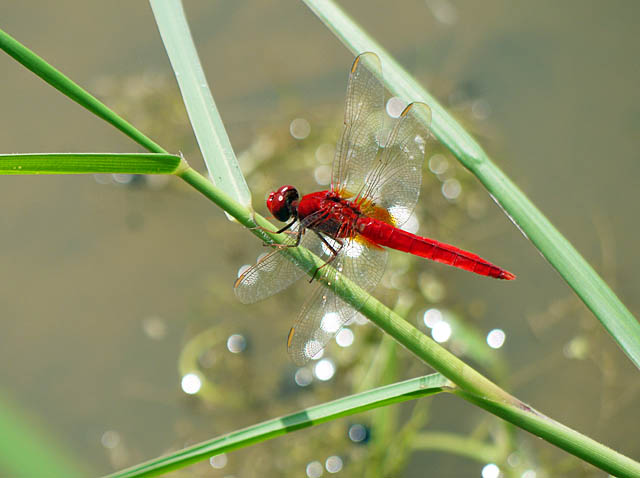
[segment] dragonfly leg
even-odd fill
[[[286,225],[282,228],[275,232],[269,229],[259,226],[250,229],[257,229],[273,234],[287,233],[288,234],[297,234],[298,236],[295,245],[286,245],[270,243],[263,242],[263,246],[268,247],[297,247],[300,242],[301,231],[294,232],[288,231],[296,222],[298,220],[296,219],[290,223]]]
[[[321,234],[316,231],[314,231],[325,245],[326,245],[330,252],[331,256],[324,264],[316,269],[310,281],[309,280],[310,284],[315,279],[319,271],[333,261],[344,246],[343,242],[337,239],[333,239],[340,245],[337,249],[332,246]]]
[[[277,231],[276,230],[276,234],[279,234],[284,232],[291,228],[297,221],[299,219],[295,218],[292,222],[286,225]]]
[[[276,231],[274,231],[268,228],[266,228],[262,226],[257,225],[250,228],[248,229],[253,230],[259,230],[265,232],[267,232],[273,234],[279,234],[284,232],[291,228],[295,223],[296,223],[297,219],[296,219],[290,223],[286,225],[282,228]]]
[[[298,247],[301,241],[302,236],[304,232],[305,228],[301,226],[296,232],[286,231],[297,221],[294,221],[281,229],[276,233],[281,233],[285,232],[288,234],[295,235],[297,236],[294,244],[263,243],[264,246],[273,247],[273,248],[282,249],[287,248]]]

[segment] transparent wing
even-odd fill
[[[257,263],[248,269],[239,276],[234,286],[234,291],[239,300],[246,304],[258,302],[287,288],[301,277],[309,272],[286,254],[284,249],[277,248],[273,250],[260,258]],[[305,231],[300,244],[321,258],[329,259],[318,236],[310,231]],[[292,230],[285,244],[294,245],[300,228],[304,228],[304,224],[298,223]]]
[[[399,227],[407,220],[413,211],[417,202],[420,190],[426,143],[429,136],[429,127],[431,119],[431,110],[425,103],[415,102],[406,107],[396,122],[381,153],[368,173],[364,181],[365,185],[359,196],[364,214],[371,213],[367,208],[375,207],[382,208],[388,211],[394,224]]]
[[[362,188],[366,175],[371,168],[380,146],[378,136],[383,127],[384,119],[384,88],[381,81],[381,62],[375,53],[368,52],[360,54],[354,61],[349,77],[345,107],[344,128],[336,149],[333,166],[331,188],[335,191],[356,193]]]
[[[365,244],[360,238],[344,239],[343,245],[337,257],[329,265],[330,276],[327,286],[319,284],[303,307],[294,326],[290,331],[287,345],[289,355],[294,363],[301,365],[317,354],[357,312],[363,306],[365,299],[352,305],[346,302],[334,292],[339,271],[367,292],[371,292],[379,282],[384,271],[387,257],[387,251],[372,244]],[[341,246],[335,241],[326,239],[335,248]]]

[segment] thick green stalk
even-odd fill
[[[360,312],[409,350],[459,387],[461,397],[542,438],[600,468],[620,477],[640,478],[640,464],[621,454],[547,417],[515,398],[421,332],[408,322],[374,298],[369,296]],[[193,169],[189,168],[177,174],[183,179],[246,226],[253,227],[256,223],[264,227],[273,227],[262,217],[251,212],[236,202]],[[334,287],[338,295],[350,303],[360,303],[366,292],[341,276]],[[323,264],[321,260],[301,248],[287,249],[306,270],[313,270]],[[252,232],[264,239],[271,237],[277,240],[276,235],[267,235],[263,230],[253,228]],[[328,272],[327,266],[320,271],[318,279],[322,281]]]
[[[521,231],[526,235],[596,316],[636,366],[640,368],[640,324],[609,287],[569,242],[490,159],[484,150],[446,110],[409,74],[396,62],[390,54],[349,17],[331,0],[303,0],[327,27],[356,55],[365,51],[372,51],[378,54],[382,62],[385,84],[391,92],[412,101],[424,101],[432,108],[431,128],[434,134],[457,158],[467,168],[478,178]]]

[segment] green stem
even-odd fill
[[[360,311],[366,317],[417,356],[454,383],[461,389],[457,394],[463,398],[498,416],[619,477],[640,477],[640,464],[621,454],[543,415],[517,399],[435,342],[373,297],[368,297]],[[183,179],[247,227],[253,227],[255,223],[267,228],[270,223],[257,214],[253,215],[250,211],[232,199],[191,167],[177,174]],[[368,294],[342,276],[334,287],[337,294],[349,303],[361,303],[362,297]],[[297,248],[288,248],[289,252],[308,270],[312,271],[323,264],[318,258]],[[277,236],[266,235],[262,230],[253,228],[253,232],[261,237],[272,237],[277,240]],[[324,280],[324,275],[321,270],[319,280]]]

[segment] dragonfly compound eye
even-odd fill
[[[270,194],[267,200],[267,206],[269,210],[274,216],[277,219],[282,222],[286,222],[291,216],[296,214],[297,202],[299,198],[298,191],[292,186],[286,185],[281,187],[277,191],[270,193]]]

